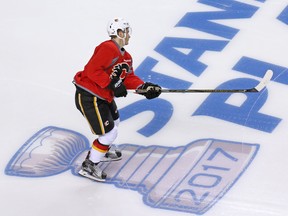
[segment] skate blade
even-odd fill
[[[100,162],[107,162],[118,161],[122,159],[122,157],[113,159],[109,158],[102,158]]]
[[[78,173],[80,175],[87,178],[100,182],[105,182],[106,179],[97,178],[91,175],[87,172],[81,169]]]

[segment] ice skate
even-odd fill
[[[108,152],[107,152],[101,160],[101,162],[104,162],[117,161],[122,159],[122,154],[120,150],[116,148],[109,148]]]
[[[83,176],[91,179],[96,181],[103,182],[106,180],[107,174],[101,170],[98,163],[97,164],[92,162],[92,161],[87,158],[86,158],[84,162],[83,161],[81,169],[78,173]]]

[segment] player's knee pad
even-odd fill
[[[98,141],[99,139],[99,142],[105,145],[109,145],[113,143],[116,138],[118,134],[118,127],[115,125],[117,124],[115,124],[112,130],[107,133],[103,135],[99,136]]]

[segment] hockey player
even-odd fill
[[[98,181],[105,181],[107,175],[99,166],[100,162],[115,160],[120,160],[122,156],[121,150],[110,148],[117,136],[119,121],[119,114],[113,97],[126,97],[127,93],[127,89],[145,89],[146,93],[140,93],[148,99],[152,99],[158,97],[161,93],[161,87],[156,84],[145,82],[134,74],[131,55],[123,47],[128,44],[131,32],[131,28],[128,22],[121,18],[115,18],[108,23],[107,29],[110,40],[105,41],[96,47],[94,52],[91,58],[85,66],[83,71],[78,72],[74,77],[74,83],[76,87],[75,102],[77,108],[87,120],[90,126],[92,133],[98,135],[98,138],[94,140],[91,148],[86,158],[82,164],[79,174]]]

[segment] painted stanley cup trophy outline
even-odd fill
[[[59,174],[67,170],[72,169],[72,173],[75,169],[72,167],[76,166],[73,163],[74,159],[84,151],[89,148],[89,142],[87,138],[79,133],[69,130],[50,126],[40,130],[36,133],[25,143],[22,146],[13,157],[8,164],[5,170],[6,175],[11,175],[27,177],[42,177]]]
[[[117,187],[137,191],[143,195],[143,202],[152,207],[198,214],[203,214],[215,204],[233,185],[250,164],[258,152],[259,145],[211,139],[204,139],[195,141],[184,146],[175,147],[159,146],[155,145],[149,146],[145,146],[130,144],[124,144],[117,146],[122,150],[123,158],[120,162],[104,162],[101,166],[108,175],[106,183],[113,184]],[[5,171],[6,175],[28,177],[44,177],[58,174],[71,169],[72,174],[77,175],[82,162],[86,155],[89,148],[89,142],[87,138],[78,132],[52,126],[49,126],[39,131],[28,140],[17,152],[12,158],[6,167]]]

